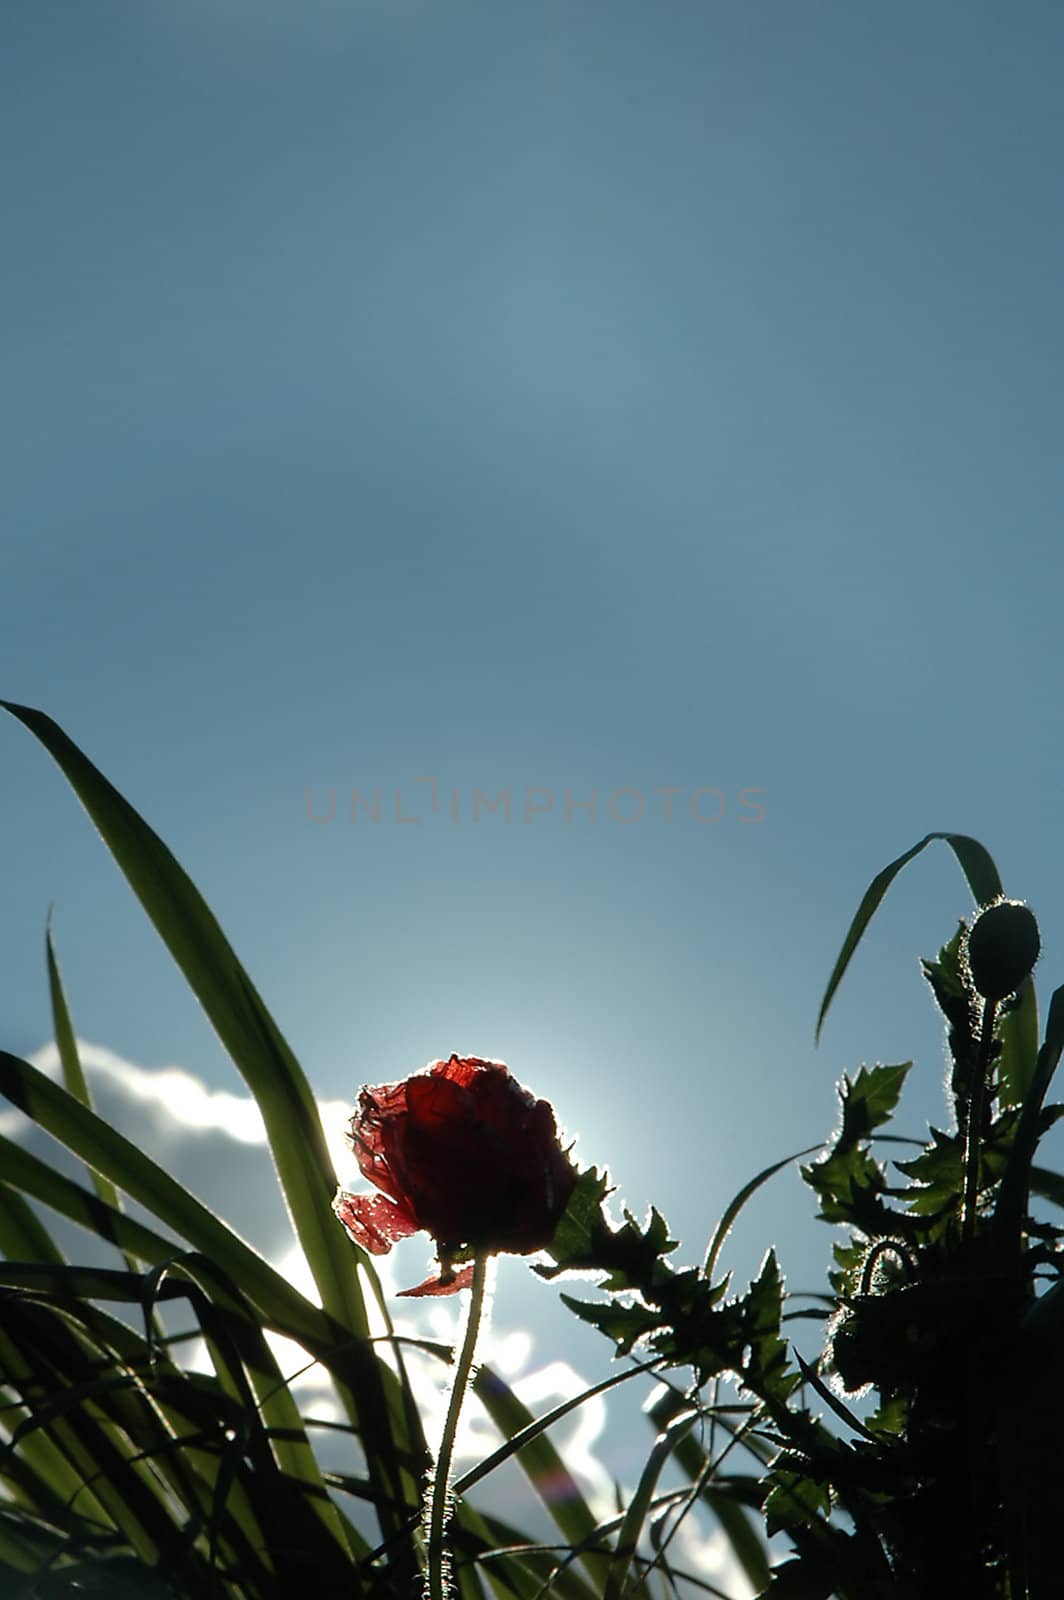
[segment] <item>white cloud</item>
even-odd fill
[[[263,1144],[267,1140],[260,1111],[252,1098],[206,1087],[202,1080],[181,1067],[146,1068],[133,1064],[108,1049],[80,1041],[77,1049],[87,1076],[91,1076],[95,1084],[112,1084],[131,1104],[161,1110],[181,1128],[222,1131],[241,1144]],[[58,1047],[52,1042],[30,1056],[30,1064],[54,1078],[61,1076]]]

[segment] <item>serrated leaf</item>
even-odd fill
[[[962,946],[967,924],[960,919],[955,935],[940,950],[936,960],[924,959],[921,963],[924,973],[941,1002],[967,998],[969,992],[965,982],[963,950]]]
[[[870,1218],[868,1202],[877,1198],[886,1186],[882,1165],[873,1159],[866,1150],[854,1147],[846,1151],[836,1151],[822,1161],[801,1169],[803,1178],[817,1194],[820,1201],[819,1217],[831,1225],[855,1224],[861,1215],[874,1233],[879,1231],[874,1218]]]
[[[553,1257],[556,1264],[552,1267],[537,1266],[535,1270],[542,1278],[552,1278],[567,1270],[575,1270],[593,1263],[594,1245],[606,1226],[602,1205],[609,1188],[608,1176],[592,1167],[580,1173],[575,1188],[546,1252]]]
[[[653,1332],[659,1325],[659,1316],[642,1306],[622,1304],[616,1301],[601,1303],[582,1302],[562,1292],[561,1300],[581,1319],[596,1327],[616,1344],[618,1356],[627,1354],[638,1341]]]
[[[833,1256],[839,1270],[829,1271],[829,1279],[836,1294],[843,1297],[852,1296],[858,1292],[863,1268],[867,1253],[867,1247],[859,1243],[844,1243],[836,1241],[832,1246]]]
[[[749,1350],[749,1357],[744,1369],[745,1373],[755,1378],[760,1389],[771,1388],[782,1394],[789,1393],[798,1383],[798,1374],[787,1371],[787,1341],[780,1335],[784,1286],[774,1248],[766,1252],[760,1271],[741,1302],[742,1339]]]
[[[906,1198],[909,1209],[917,1215],[926,1215],[957,1203],[963,1190],[964,1174],[963,1143],[959,1135],[951,1135],[933,1127],[929,1130],[932,1140],[917,1157],[907,1161],[895,1161],[895,1165],[913,1184]]]
[[[883,1397],[879,1406],[866,1420],[865,1425],[870,1432],[885,1438],[895,1438],[904,1433],[908,1420],[910,1403],[907,1397],[901,1394]]]
[[[658,1258],[675,1251],[678,1247],[679,1241],[671,1237],[667,1223],[655,1207],[651,1207],[649,1222],[642,1234],[648,1248]]]
[[[648,1456],[635,1491],[630,1500],[618,1533],[616,1556],[610,1567],[603,1600],[620,1600],[629,1591],[626,1582],[643,1528],[650,1509],[653,1495],[662,1471],[678,1444],[700,1417],[698,1408],[690,1408],[672,1419],[658,1436]]]
[[[776,1533],[817,1523],[829,1515],[831,1507],[829,1490],[825,1486],[792,1470],[774,1468],[771,1474],[773,1485],[765,1502],[766,1532],[770,1538]]]
[[[910,1061],[897,1065],[877,1065],[871,1068],[861,1067],[852,1083],[845,1075],[839,1090],[842,1107],[842,1125],[835,1142],[838,1149],[846,1150],[861,1140],[866,1140],[880,1127],[889,1122],[897,1106],[906,1077],[912,1066]]]

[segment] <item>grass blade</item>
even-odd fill
[[[594,1538],[597,1523],[592,1511],[552,1441],[535,1427],[535,1418],[504,1381],[488,1367],[481,1367],[474,1382],[474,1390],[494,1423],[508,1440],[527,1430],[527,1442],[517,1455],[517,1459],[563,1536],[574,1545]],[[601,1555],[589,1553],[584,1559],[590,1575],[600,1582],[609,1564]]]
[[[6,1182],[0,1184],[0,1254],[9,1260],[41,1261],[60,1265],[64,1258],[39,1217],[17,1190],[9,1186],[13,1175],[5,1163],[4,1171]]]
[[[982,905],[1004,893],[996,866],[986,849],[975,839],[961,834],[935,832],[929,834],[883,869],[873,880],[867,889],[849,929],[829,980],[818,1016],[815,1036],[818,1041],[830,1004],[860,940],[894,879],[904,866],[934,841],[942,840],[949,844],[960,864],[977,904]]]
[[[764,1183],[792,1162],[821,1149],[820,1145],[809,1147],[777,1162],[764,1169],[751,1180],[738,1192],[724,1212],[718,1224],[708,1250],[703,1273],[707,1279],[712,1278],[720,1250],[728,1233],[746,1202]]]
[[[662,1470],[678,1444],[701,1415],[696,1408],[691,1408],[671,1420],[655,1441],[646,1462],[635,1492],[627,1508],[619,1531],[617,1552],[611,1565],[603,1600],[621,1600],[628,1588],[628,1576]]]

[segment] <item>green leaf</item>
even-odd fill
[[[956,931],[949,941],[940,949],[936,960],[924,959],[921,964],[925,975],[931,984],[940,1002],[965,998],[969,992],[965,979],[962,946],[966,929],[965,921],[960,920]]]
[[[608,1177],[592,1167],[579,1174],[576,1186],[556,1230],[548,1251],[558,1264],[554,1267],[536,1267],[538,1275],[549,1278],[591,1259],[596,1241],[605,1226],[601,1204],[609,1190]]]
[[[860,1141],[869,1139],[877,1129],[888,1123],[898,1104],[906,1077],[912,1066],[910,1061],[898,1065],[890,1066],[877,1065],[870,1069],[862,1066],[852,1083],[844,1076],[839,1089],[842,1113],[841,1128],[835,1139],[836,1150],[843,1151],[852,1148]]]
[[[818,1162],[800,1169],[803,1178],[818,1195],[821,1219],[836,1225],[853,1224],[871,1236],[893,1231],[894,1221],[880,1204],[886,1181],[883,1167],[870,1154],[866,1146],[877,1130],[888,1122],[898,1102],[911,1062],[898,1065],[860,1068],[852,1083],[845,1075],[838,1087],[842,1118],[828,1154]]]
[[[537,1266],[534,1271],[550,1280],[566,1272],[606,1272],[603,1287],[612,1291],[636,1288],[645,1289],[668,1276],[671,1270],[663,1258],[676,1249],[679,1242],[671,1238],[664,1218],[652,1207],[644,1228],[627,1209],[622,1227],[614,1228],[605,1215],[602,1202],[608,1190],[607,1179],[592,1168],[580,1175],[577,1186],[547,1252],[555,1259],[555,1266]]]
[[[773,1392],[782,1399],[798,1384],[798,1375],[787,1367],[787,1342],[781,1335],[783,1281],[774,1249],[770,1248],[766,1253],[759,1273],[740,1302],[742,1339],[749,1352],[743,1368],[743,1376],[750,1379],[758,1393]]]
[[[911,1180],[914,1186],[906,1197],[909,1209],[916,1215],[930,1215],[945,1209],[956,1209],[963,1191],[964,1175],[963,1138],[959,1135],[951,1135],[931,1126],[931,1141],[918,1156],[911,1160],[894,1162],[898,1169]]]
[[[882,1216],[875,1214],[887,1182],[883,1168],[862,1148],[855,1147],[846,1152],[834,1151],[821,1161],[802,1169],[802,1176],[819,1197],[819,1219],[836,1226],[861,1223],[862,1231],[875,1235],[881,1231]]]
[[[833,1258],[839,1270],[829,1272],[829,1279],[837,1296],[853,1296],[858,1290],[867,1254],[867,1246],[862,1243],[845,1243],[835,1240],[832,1245]]]
[[[771,1475],[773,1486],[765,1502],[766,1532],[770,1538],[778,1532],[816,1524],[830,1514],[830,1495],[826,1486],[794,1471],[774,1468]]]
[[[865,1420],[869,1432],[890,1440],[903,1434],[908,1424],[910,1405],[909,1399],[901,1394],[882,1396],[880,1406]]]
[[[875,877],[867,889],[848,931],[830,977],[817,1019],[816,1036],[818,1040],[831,1002],[859,942],[894,879],[904,866],[933,841],[942,840],[949,844],[961,866],[977,904],[982,906],[1004,893],[993,859],[981,844],[971,837],[953,833],[935,832],[927,835],[913,847],[894,860]]]

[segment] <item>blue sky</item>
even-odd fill
[[[849,918],[874,871],[932,828],[977,834],[1044,925],[1043,996],[1064,976],[1058,732],[1062,350],[1061,11],[1056,5],[783,3],[385,3],[32,5],[15,0],[0,17],[0,102],[9,226],[0,268],[5,323],[2,694],[52,713],[163,835],[205,893],[324,1098],[342,1098],[455,1050],[507,1058],[640,1211],[653,1199],[695,1257],[729,1196],[758,1168],[830,1131],[835,1076],[863,1060],[920,1058],[908,1126],[942,1113],[942,1040],[917,970],[971,904],[948,852],[909,867],[854,965],[816,1053],[815,1010]],[[49,1035],[42,943],[49,902],[80,1033],[139,1064],[178,1063],[220,1088],[240,1083],[48,759],[14,723],[0,727],[6,1044],[26,1054]],[[760,1195],[733,1243],[738,1271],[776,1240],[793,1286],[813,1287],[828,1241],[795,1177]],[[563,1338],[551,1291],[516,1269],[503,1280],[518,1316]],[[514,817],[470,817],[473,789],[513,793]],[[343,819],[345,796],[381,786],[382,821]],[[626,825],[608,811],[615,789],[639,790],[646,814]],[[701,787],[722,792],[726,815],[699,825],[689,799]],[[526,786],[551,790],[552,812],[520,821]],[[307,819],[308,787],[320,812],[331,786],[340,797],[333,824]],[[742,821],[741,789],[759,789],[763,821]],[[396,788],[419,824],[389,821]],[[564,812],[596,790],[598,813]],[[662,787],[683,789],[665,823]]]

